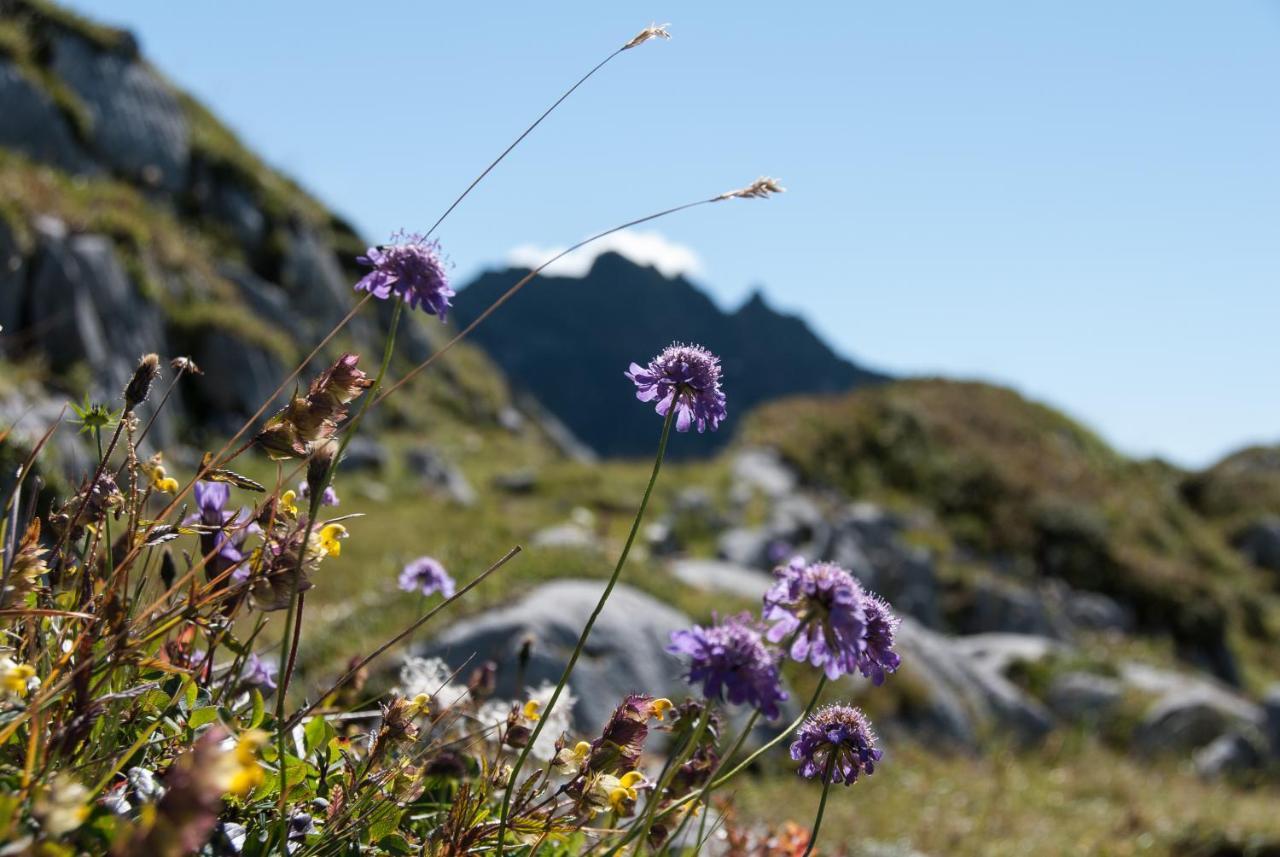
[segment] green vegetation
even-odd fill
[[[1233,635],[1271,641],[1277,604],[1252,569],[1236,558],[1219,529],[1183,501],[1178,474],[1163,464],[1127,461],[1086,429],[1050,408],[1026,400],[1011,390],[979,383],[919,380],[863,389],[844,396],[799,398],[770,404],[759,410],[743,429],[745,441],[773,445],[810,482],[894,505],[929,508],[936,513],[956,545],[979,555],[1003,558],[1029,574],[1049,575],[1084,589],[1108,593],[1129,605],[1147,630],[1169,633],[1188,653],[1221,651]]]

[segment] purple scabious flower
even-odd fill
[[[701,346],[674,343],[649,362],[646,368],[633,362],[625,375],[636,384],[638,400],[646,402],[657,400],[656,412],[665,417],[673,406],[677,408],[676,431],[687,432],[695,423],[700,434],[709,426],[714,432],[726,415],[726,399],[721,387],[721,368],[719,358]]]
[[[852,785],[861,773],[872,774],[883,753],[875,747],[876,737],[863,713],[858,708],[848,705],[836,704],[825,706],[809,716],[796,732],[796,740],[791,744],[790,755],[793,760],[803,762],[798,772],[805,778],[822,778],[825,782]]]
[[[340,505],[340,500],[334,488],[332,485],[326,487],[321,497],[321,505],[326,506],[336,507]],[[299,483],[297,493],[300,498],[309,498],[310,494],[310,487],[308,481],[304,480]]]
[[[697,626],[672,632],[668,653],[690,657],[690,665],[687,680],[693,684],[701,684],[705,697],[725,700],[733,704],[749,704],[771,719],[779,716],[778,702],[788,699],[781,687],[778,666],[779,654],[766,645],[761,630],[749,613],[744,613],[717,622],[710,627]]]
[[[794,636],[789,653],[792,659],[822,668],[831,680],[858,670],[860,660],[867,647],[868,623],[865,598],[861,587],[847,570],[830,563],[807,564],[802,557],[794,557],[789,564],[775,569],[775,582],[764,595],[763,619],[773,623],[767,634],[768,640],[777,643]]]
[[[399,577],[399,586],[402,591],[420,591],[424,596],[439,592],[447,598],[452,597],[455,593],[455,583],[441,563],[433,558],[424,556],[406,564]]]
[[[858,661],[859,670],[864,677],[870,678],[874,685],[882,685],[887,674],[896,671],[902,660],[893,649],[896,632],[901,620],[893,613],[886,601],[874,593],[864,592],[863,607],[867,626],[866,645]]]
[[[390,244],[370,247],[364,256],[357,257],[357,263],[373,268],[355,286],[355,290],[367,292],[383,301],[393,295],[403,299],[411,309],[419,308],[444,320],[452,298],[456,293],[449,285],[445,264],[439,252],[439,242],[421,235],[402,231],[393,235]]]

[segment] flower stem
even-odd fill
[[[508,780],[500,813],[497,835],[497,856],[504,855],[506,825],[512,795],[520,772],[528,755],[546,724],[584,648],[591,631],[613,590],[627,559],[648,505],[664,459],[671,429],[677,409],[674,401],[665,418],[660,441],[652,472],[628,536],[613,572],[594,610],[588,619],[566,666],[532,733],[517,759]]]
[[[281,857],[288,857],[288,834],[286,740],[289,724],[285,719],[286,696],[300,641],[302,600],[299,587],[310,538],[324,493],[331,481],[341,456],[357,429],[387,371],[393,353],[397,330],[403,306],[403,300],[397,297],[384,347],[384,351],[379,371],[371,388],[366,394],[356,415],[348,425],[336,455],[326,469],[318,485],[309,485],[309,510],[298,561],[293,578],[291,596],[282,641],[276,704],[277,745],[279,760],[280,797],[279,802],[281,831],[280,850]]]
[[[696,750],[708,726],[710,720],[712,703],[708,698],[704,703],[704,709],[695,729],[685,745],[660,778],[650,796],[642,826],[633,851],[633,855],[639,855],[650,833],[653,824],[658,801],[669,786],[671,781]]]
[[[831,784],[833,768],[838,754],[833,750],[828,761],[824,774],[824,782],[822,794],[807,846],[802,857],[809,857],[816,844],[824,814]]]

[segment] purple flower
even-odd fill
[[[251,653],[241,671],[240,680],[240,688],[244,690],[254,688],[274,690],[277,686],[276,679],[278,668],[276,664],[268,660],[261,659],[256,653]]]
[[[733,704],[747,704],[758,709],[768,718],[776,718],[780,714],[777,703],[788,698],[780,683],[777,652],[766,645],[760,629],[749,613],[744,612],[705,628],[701,626],[673,632],[667,652],[690,657],[690,666],[687,678],[690,683],[701,683],[705,697],[726,700]]]
[[[646,368],[633,363],[626,374],[637,386],[637,399],[646,402],[657,400],[656,412],[665,417],[673,405],[677,408],[676,429],[686,433],[694,423],[701,434],[709,426],[714,432],[726,415],[726,400],[721,388],[721,368],[719,358],[701,346],[677,344],[671,345],[649,362]]]
[[[321,505],[326,506],[336,507],[340,505],[340,501],[332,485],[326,487],[321,497]],[[301,498],[308,498],[310,495],[310,489],[309,484],[305,479],[299,483],[297,494]]]
[[[231,582],[242,582],[248,577],[249,571],[242,548],[249,534],[257,530],[256,525],[250,524],[250,512],[242,508],[237,514],[224,509],[231,493],[226,483],[197,481],[194,491],[198,514],[188,517],[187,522],[198,521],[206,527],[219,529],[200,534],[202,555],[213,555],[206,565],[206,574],[209,579],[217,578],[230,568],[235,567],[230,577]]]
[[[791,759],[802,762],[799,772],[801,776],[811,779],[820,777],[826,782],[852,785],[861,773],[872,774],[883,753],[875,747],[876,737],[862,712],[853,706],[836,704],[826,706],[813,713],[799,728],[790,749]]]
[[[884,682],[886,674],[894,672],[900,664],[900,657],[892,648],[900,621],[885,601],[874,593],[864,592],[863,608],[866,618],[866,646],[859,659],[858,665],[860,672],[878,686]]]
[[[446,266],[440,255],[438,241],[428,240],[424,236],[401,231],[393,235],[390,244],[369,248],[366,254],[357,258],[357,263],[374,268],[355,285],[356,291],[366,291],[383,301],[393,295],[400,297],[412,308],[421,308],[426,312],[444,319],[455,291],[449,286]]]
[[[424,596],[439,592],[447,598],[452,597],[455,593],[455,583],[441,563],[431,557],[423,556],[406,565],[399,576],[399,588],[404,591],[420,591]]]
[[[827,563],[807,564],[802,557],[796,557],[787,565],[775,569],[776,581],[765,594],[763,618],[773,624],[766,635],[770,641],[777,643],[794,636],[790,649],[790,658],[824,669],[828,678],[833,679],[859,669],[859,660],[867,646],[868,624],[864,594],[860,586],[848,571],[836,565]]]

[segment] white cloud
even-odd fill
[[[639,264],[652,266],[669,278],[680,274],[694,276],[702,272],[701,258],[689,247],[670,241],[658,232],[625,230],[610,235],[559,260],[546,268],[544,274],[566,276],[582,276],[586,274],[597,257],[604,252],[616,252]],[[550,247],[524,243],[507,252],[506,263],[513,267],[535,268],[557,254],[564,251],[565,247]]]

